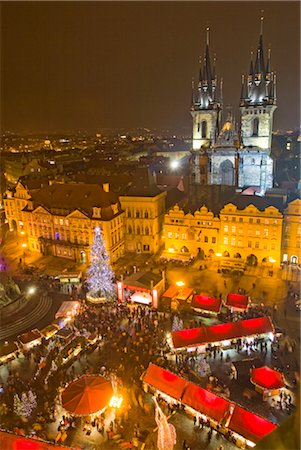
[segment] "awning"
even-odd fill
[[[193,293],[193,289],[188,287],[184,287],[184,288],[179,289],[179,291],[176,297],[179,300],[183,300],[185,301],[189,299],[189,298]]]
[[[267,389],[279,389],[285,386],[283,374],[268,367],[264,366],[265,367],[256,368],[252,369],[251,373],[251,377],[250,381],[254,384]]]
[[[204,344],[208,342],[206,330],[206,327],[199,328],[195,328],[180,330],[175,331],[171,333],[174,348],[180,348],[185,347],[196,346]]]
[[[195,295],[191,303],[191,307],[197,309],[201,309],[201,310],[213,312],[218,313],[220,310],[221,304],[221,300],[216,298],[210,297],[204,294],[199,294],[201,295]]]
[[[225,304],[226,306],[244,310],[248,309],[249,297],[245,295],[235,294],[228,294],[227,297]]]
[[[252,413],[241,407],[236,405],[232,414],[228,428],[254,443],[256,443],[265,436],[270,433],[278,427],[271,422],[253,413]]]
[[[215,343],[223,341],[270,333],[274,333],[274,328],[270,318],[268,317],[259,317],[261,318],[249,319],[237,322],[231,322],[212,326],[181,330],[175,331],[171,333],[174,348],[178,348],[205,345],[209,343]]]
[[[164,298],[168,298],[172,299],[177,296],[178,291],[178,287],[174,286],[170,286],[165,292],[162,297]]]
[[[17,351],[18,351],[18,346],[16,342],[2,342],[0,346],[0,358],[5,357]]]
[[[27,333],[23,333],[22,335],[18,337],[19,341],[23,344],[27,344],[41,338],[42,336],[38,329],[33,329],[35,330],[28,331]]]
[[[182,400],[182,403],[218,422],[222,420],[226,414],[230,406],[230,402],[219,396],[196,385],[192,383],[189,383],[185,390]]]
[[[62,317],[72,317],[79,313],[80,306],[80,302],[78,301],[64,301],[57,312],[55,316],[56,319]]]
[[[183,394],[185,387],[188,382],[184,379],[160,367],[153,364],[150,364],[145,375],[144,376],[143,380],[146,384],[150,385],[163,393],[168,395],[176,400],[180,400]]]
[[[67,450],[72,448],[53,444],[47,442],[35,439],[31,439],[16,435],[6,432],[0,431],[0,447],[4,450]]]

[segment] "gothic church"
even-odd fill
[[[207,28],[206,46],[204,59],[200,63],[199,79],[196,90],[193,85],[191,113],[193,122],[192,153],[190,161],[190,184],[194,191],[200,186],[210,185],[231,186],[235,188],[254,187],[259,195],[264,195],[266,189],[273,188],[273,160],[270,156],[273,120],[273,115],[276,108],[276,75],[270,69],[270,50],[265,61],[263,42],[263,18],[261,18],[261,29],[258,47],[255,57],[251,56],[250,70],[247,76],[242,76],[242,80],[240,104],[240,123],[238,128],[230,110],[224,124],[221,121],[223,105],[223,84],[222,79],[218,84],[215,59],[211,65],[209,46],[209,29]]]

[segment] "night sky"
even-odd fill
[[[2,108],[2,131],[6,130],[27,133],[79,130],[95,131],[101,128],[130,128],[141,127],[178,130],[190,127],[191,78],[198,76],[198,58],[204,51],[206,24],[210,25],[210,41],[211,55],[217,54],[217,75],[224,78],[224,105],[231,104],[236,107],[239,103],[241,74],[248,72],[251,48],[256,49],[259,37],[261,9],[264,9],[264,42],[266,50],[270,42],[272,50],[272,67],[277,73],[277,98],[278,108],[275,114],[274,129],[293,129],[299,127],[300,58],[299,33],[300,8],[298,2],[241,2],[148,2],[121,3],[83,2],[2,2],[1,78]]]

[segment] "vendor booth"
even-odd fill
[[[67,293],[72,294],[78,292],[78,291],[81,287],[82,272],[81,271],[75,272],[71,272],[65,271],[67,272],[63,272],[56,278],[58,278],[64,292]]]
[[[71,319],[75,317],[79,312],[80,306],[80,302],[78,301],[64,301],[57,312],[55,316],[56,319],[63,318],[67,318]]]
[[[45,327],[45,328],[41,330],[41,333],[46,340],[47,340],[54,336],[59,330],[60,329],[59,326],[51,324]]]
[[[0,362],[7,362],[10,360],[15,358],[16,357],[16,353],[19,349],[17,343],[15,342],[9,342],[5,341],[0,344]]]
[[[25,333],[18,337],[18,339],[22,345],[25,350],[28,350],[33,347],[40,344],[41,342],[42,336],[39,330],[38,329],[34,329]]]
[[[193,294],[193,289],[185,286],[183,282],[182,286],[179,282],[179,286],[177,285],[173,285],[168,288],[164,293],[162,296],[162,301],[167,308],[169,308],[176,309],[179,304],[183,304],[188,303],[191,301]]]
[[[251,369],[251,377],[250,379],[251,383],[255,385],[255,390],[260,393],[264,395],[268,395],[270,396],[279,394],[280,389],[285,387],[285,383],[283,374],[266,366],[262,367],[256,368]]]
[[[188,383],[187,381],[177,375],[170,372],[154,364],[150,363],[146,373],[143,379],[143,382],[162,394],[166,397],[179,401],[181,400],[184,390]]]
[[[73,450],[69,447],[53,444],[37,438],[31,439],[24,436],[18,435],[4,431],[0,431],[0,442],[2,450]]]
[[[58,337],[68,342],[69,341],[74,337],[74,334],[72,330],[68,328],[62,328],[62,329],[58,331],[57,336]]]
[[[236,310],[246,310],[248,309],[249,301],[249,297],[245,295],[237,294],[228,294],[224,305],[231,309]]]
[[[196,312],[210,314],[218,314],[220,311],[222,302],[221,299],[217,299],[209,296],[203,293],[202,293],[198,295],[194,295],[191,304],[191,306]]]
[[[209,344],[219,345],[223,347],[231,346],[231,341],[238,339],[252,337],[263,337],[274,333],[274,328],[270,318],[268,317],[258,317],[260,318],[249,319],[236,322],[231,322],[212,326],[180,330],[172,332],[168,340],[170,346],[175,349],[192,348],[201,347],[201,350],[205,350],[205,347]]]
[[[234,410],[229,422],[228,427],[234,434],[234,437],[238,438],[238,439],[242,437],[247,445],[253,448],[257,442],[265,436],[274,431],[277,427],[276,425],[260,416],[257,415],[237,405],[236,404]]]
[[[121,302],[127,301],[131,303],[146,305],[156,308],[158,307],[158,302],[164,289],[165,279],[161,275],[151,272],[136,272],[125,279],[117,282],[117,293],[118,301]]]

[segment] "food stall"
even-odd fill
[[[55,316],[56,319],[64,318],[68,318],[70,320],[76,316],[79,312],[80,308],[80,302],[78,301],[64,301],[57,312]]]
[[[67,364],[72,358],[76,356],[81,352],[82,348],[82,339],[83,338],[79,337],[71,341],[61,352],[62,362],[63,364]]]
[[[164,289],[165,280],[163,276],[159,274],[151,272],[136,272],[125,279],[117,282],[117,293],[118,301],[121,302],[127,301],[133,304],[139,304],[151,306],[157,308],[160,297]]]
[[[225,302],[225,306],[232,310],[243,311],[247,310],[249,306],[249,302],[250,300],[249,296],[240,294],[230,294],[232,293],[228,294]]]
[[[183,304],[188,303],[192,300],[193,294],[193,289],[185,286],[184,283],[178,282],[179,285],[173,285],[168,288],[164,293],[162,296],[162,303],[168,308],[177,309],[178,306]]]
[[[41,333],[46,340],[47,340],[54,336],[59,330],[60,329],[59,326],[52,324],[50,324],[41,330]]]
[[[254,368],[250,371],[251,375],[250,380],[252,384],[254,384],[256,392],[262,393],[264,397],[278,395],[281,388],[285,387],[284,375],[281,373],[266,366],[262,367]]]
[[[192,309],[197,312],[202,313],[217,315],[220,312],[222,301],[221,299],[217,299],[209,296],[206,294],[202,293],[198,295],[194,295],[191,304]]]
[[[22,334],[23,335],[18,336],[18,339],[22,345],[25,350],[28,350],[33,347],[37,345],[41,344],[42,336],[39,330],[37,329],[33,329],[35,330],[32,330]]]
[[[0,344],[0,361],[1,363],[6,362],[15,358],[16,357],[16,353],[19,349],[18,344],[15,342],[10,341],[12,342],[5,341]]]
[[[190,351],[197,349],[204,352],[208,344],[220,346],[225,348],[231,346],[231,342],[236,342],[237,339],[259,337],[270,337],[274,335],[274,327],[270,318],[271,317],[259,317],[257,318],[244,320],[236,322],[223,323],[223,324],[174,331],[168,336],[167,341],[172,349],[177,350],[186,349]]]
[[[67,341],[71,340],[74,336],[74,334],[72,330],[68,328],[61,328],[57,333],[57,337],[66,341]]]

